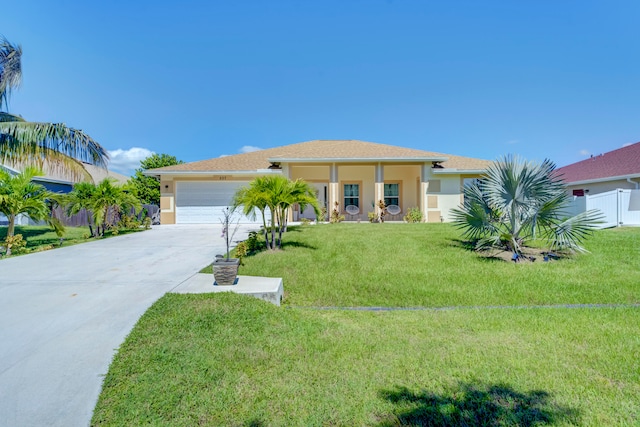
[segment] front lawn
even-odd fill
[[[585,245],[592,253],[558,261],[515,264],[481,257],[464,247],[455,228],[449,224],[344,224],[295,227],[284,236],[284,249],[279,252],[261,252],[246,259],[238,274],[254,276],[282,277],[285,285],[285,304],[296,306],[423,306],[432,307],[457,306],[634,303],[640,302],[640,228],[625,228],[597,231]]]
[[[456,240],[456,232],[447,224],[341,224],[298,228],[286,234],[284,250],[278,253],[260,253],[247,259],[241,273],[284,277],[288,308],[276,307],[263,301],[229,293],[196,295],[166,294],[140,320],[113,359],[91,425],[168,425],[296,426],[495,425],[533,426],[548,425],[640,425],[640,307],[534,308],[530,305],[577,303],[639,303],[640,283],[637,265],[640,254],[640,229],[600,230],[587,245],[593,253],[570,260],[519,265],[480,259]],[[445,309],[375,311],[320,309],[308,306],[340,306],[457,307]],[[509,305],[524,306],[519,308],[489,307]]]

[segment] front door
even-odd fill
[[[315,188],[318,201],[321,208],[323,207],[327,210],[328,188],[328,183],[310,183]],[[315,212],[311,206],[307,206],[301,215],[301,218],[305,218],[315,220],[316,218]]]

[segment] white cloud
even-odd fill
[[[140,167],[140,161],[155,153],[145,148],[133,147],[127,150],[119,149],[108,151],[110,158],[108,169],[127,175],[132,175],[134,170]]]
[[[579,151],[580,155],[585,156],[589,156],[591,154],[588,150],[584,149],[583,149]]]
[[[240,150],[241,153],[246,153],[263,150],[259,147],[253,146],[242,146]]]

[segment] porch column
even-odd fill
[[[301,212],[298,204],[294,204],[291,208],[287,210],[287,222],[299,221]],[[282,170],[281,174],[290,180],[291,180],[291,172],[288,164],[282,164],[281,166]]]
[[[379,163],[375,167],[375,175],[374,198],[374,203],[375,207],[374,210],[379,217],[380,214],[379,201],[384,199],[384,166]]]
[[[339,202],[339,195],[338,168],[336,164],[332,163],[330,166],[330,179],[328,191],[328,213],[329,218],[335,206],[335,201]],[[341,211],[345,207],[340,206]]]
[[[430,163],[426,163],[421,166],[420,187],[418,204],[419,202],[420,209],[423,215],[423,221],[428,223],[427,199],[428,181],[430,173]]]

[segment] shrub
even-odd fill
[[[247,248],[247,253],[252,253],[260,249],[260,237],[257,231],[249,231],[247,239],[242,243],[245,243]]]
[[[332,223],[338,223],[344,220],[345,216],[340,214],[339,208],[339,204],[336,200],[335,205],[335,206],[331,213],[331,216],[329,222]]]
[[[244,265],[243,262],[243,258],[247,256],[248,254],[248,246],[246,242],[247,241],[243,241],[238,243],[235,249],[235,254],[237,259],[238,257],[240,264],[240,265]]]
[[[3,243],[6,251],[10,249],[12,253],[16,254],[24,251],[27,243],[23,238],[22,234],[16,234],[13,236],[7,236]]]
[[[318,222],[322,222],[326,221],[327,217],[327,209],[324,205],[322,208],[321,206],[321,212],[320,217],[316,218]]]
[[[372,211],[367,213],[369,222],[373,223],[377,221],[377,214],[374,212]]]
[[[421,211],[418,207],[413,207],[408,209],[407,213],[403,218],[404,221],[408,223],[418,223],[422,222],[423,218],[423,215]]]
[[[141,225],[141,221],[139,221],[135,215],[123,215],[118,223],[117,229],[118,228],[125,230],[133,230],[138,229]]]

